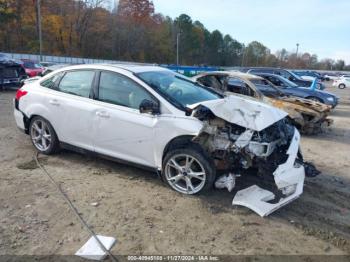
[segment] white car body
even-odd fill
[[[236,96],[230,96],[225,98],[207,101],[187,106],[193,110],[190,115],[176,107],[163,96],[134,74],[145,72],[151,72],[170,71],[159,67],[115,65],[81,65],[64,68],[51,73],[40,80],[32,82],[22,87],[21,92],[27,92],[15,104],[14,115],[18,127],[23,130],[27,130],[26,122],[34,116],[40,116],[48,121],[54,129],[60,142],[106,156],[136,164],[163,172],[162,161],[166,147],[175,139],[183,136],[200,137],[207,131],[207,123],[198,119],[195,115],[203,105],[209,109],[220,119],[240,126],[246,129],[235,142],[225,141],[227,146],[242,150],[248,147],[253,151],[261,148],[259,143],[251,141],[253,133],[264,129],[279,121],[287,115],[284,111],[277,109],[266,104]],[[98,70],[112,72],[122,75],[135,82],[149,93],[159,102],[160,114],[141,113],[140,110],[100,101],[95,99],[78,96],[42,86],[42,83],[61,72],[69,72],[76,70]],[[244,205],[264,216],[302,195],[305,174],[303,165],[296,164],[297,154],[299,149],[300,137],[298,131],[294,128],[294,134],[286,153],[288,157],[286,162],[279,165],[273,174],[276,185],[282,192],[286,192],[287,196],[274,204],[267,203],[274,197],[273,193],[262,189],[256,186],[252,189],[253,196],[247,191],[239,191],[232,204]]]
[[[344,77],[344,76],[339,78],[335,80],[334,79],[333,86],[334,87],[338,87],[342,85],[344,85],[346,87],[350,87],[350,77]]]

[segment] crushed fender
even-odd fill
[[[299,152],[299,147],[300,135],[298,131],[295,132],[287,152],[288,157],[286,162],[278,166],[273,174],[276,186],[283,196],[278,199],[276,197],[272,192],[262,189],[255,185],[238,192],[234,198],[232,204],[237,205],[246,206],[263,217],[268,215],[299,197],[303,193],[303,189],[305,174],[304,166],[297,163],[295,161]],[[275,203],[271,203],[272,200],[276,200]]]

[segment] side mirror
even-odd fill
[[[144,99],[141,103],[139,107],[140,113],[146,113],[156,115],[156,114],[160,114],[160,111],[159,104],[155,102],[150,100]]]

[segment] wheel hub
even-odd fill
[[[194,194],[199,192],[204,186],[206,181],[206,177],[205,170],[203,166],[197,159],[190,155],[184,154],[180,154],[174,156],[170,158],[166,165],[164,170],[166,178],[170,186],[177,191],[181,193],[188,194]]]

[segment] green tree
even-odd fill
[[[249,43],[246,49],[245,54],[246,65],[253,66],[255,66],[264,65],[265,59],[266,56],[270,55],[270,50],[265,46],[261,43],[257,41],[252,41],[254,42]]]

